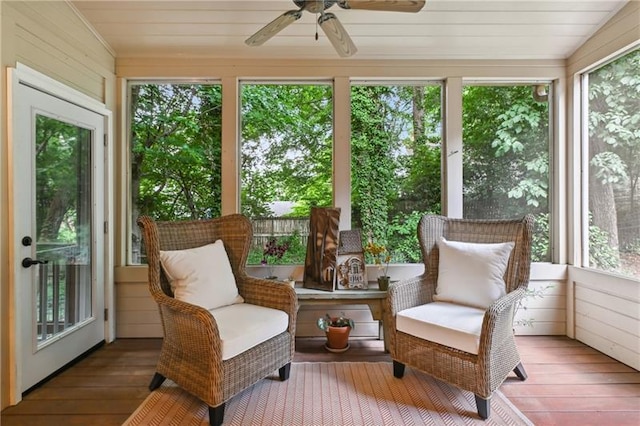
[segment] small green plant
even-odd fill
[[[323,317],[318,318],[317,323],[318,328],[326,332],[327,332],[329,327],[349,327],[354,330],[355,324],[351,318],[347,318],[343,312],[339,317],[331,317],[328,313]]]
[[[378,269],[380,270],[381,276],[388,276],[388,270],[389,264],[391,260],[391,253],[385,245],[369,241],[367,245],[364,248],[364,252],[369,255],[370,255]]]
[[[548,285],[542,288],[535,288],[527,289],[523,298],[518,301],[514,314],[520,309],[526,312],[527,308],[525,304],[526,300],[531,299],[543,298],[547,290],[551,289],[554,286]],[[523,318],[514,320],[513,325],[516,326],[524,326],[533,327],[535,320],[534,318]]]

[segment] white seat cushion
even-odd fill
[[[429,341],[434,342],[474,354],[478,353],[481,329],[485,310],[468,306],[444,302],[434,302],[403,310],[398,313],[396,319],[396,329],[407,334]]]
[[[218,326],[219,334],[222,341],[222,359],[227,360],[285,331],[288,327],[288,314],[280,310],[245,303],[241,303],[210,310],[214,317]]]

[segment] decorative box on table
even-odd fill
[[[368,287],[365,266],[364,254],[361,237],[361,232],[358,228],[354,230],[340,231],[336,263],[335,283],[336,289],[367,289]]]

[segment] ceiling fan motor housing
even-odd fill
[[[329,8],[339,1],[337,0],[293,0],[294,4],[300,8],[312,13],[320,13]]]
[[[298,9],[284,12],[246,40],[245,43],[250,46],[259,46],[300,18],[304,11],[321,16],[316,20],[339,55],[343,57],[349,57],[356,53],[357,49],[351,38],[334,13],[325,13],[325,11],[336,4],[343,9],[354,9],[396,12],[419,12],[427,0],[292,0]],[[316,40],[318,39],[316,30]]]

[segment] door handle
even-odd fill
[[[47,264],[49,260],[36,260],[29,257],[27,257],[23,259],[21,263],[24,268],[28,268],[34,265],[39,264]]]

